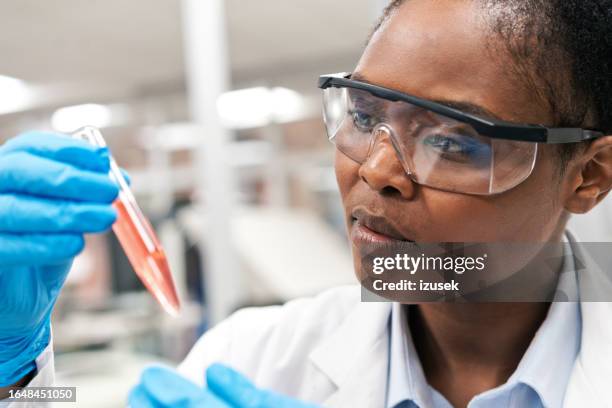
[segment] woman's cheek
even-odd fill
[[[493,202],[479,196],[451,193],[422,187],[420,198],[424,204],[420,207],[426,211],[419,218],[428,225],[421,225],[420,229],[428,242],[481,242],[494,241],[500,238],[500,227],[503,231],[504,209]]]

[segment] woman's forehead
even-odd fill
[[[503,44],[498,44],[486,22],[485,14],[476,1],[466,0],[409,0],[396,10],[372,37],[361,58],[356,70],[370,82],[428,99],[469,102],[483,107],[508,121],[528,123],[547,123],[550,115],[545,104],[535,102],[533,95],[518,76],[513,74],[514,62],[503,50]]]

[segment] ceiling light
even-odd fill
[[[72,132],[84,126],[92,126],[100,128],[108,126],[111,122],[112,116],[111,109],[107,106],[96,104],[84,104],[60,108],[53,113],[51,120],[52,125],[55,130],[62,132]]]
[[[224,93],[217,100],[218,113],[224,126],[231,128],[248,128],[264,126],[273,121],[284,122],[295,120],[303,114],[304,108],[303,97],[298,93],[290,89],[278,87],[274,88],[254,87]]]

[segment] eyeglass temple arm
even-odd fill
[[[547,139],[545,143],[550,144],[575,143],[597,138],[604,136],[602,132],[578,128],[549,128],[547,131]]]

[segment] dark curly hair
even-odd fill
[[[612,135],[612,0],[472,0],[479,3],[484,11],[493,36],[502,39],[507,51],[514,61],[513,70],[537,96],[549,107],[554,119],[551,126],[562,127],[580,127],[596,129]],[[570,144],[560,144],[558,148],[561,160],[560,167],[562,171],[576,154],[587,146],[589,142]],[[394,11],[407,0],[394,0],[389,3],[375,27],[375,33]]]

